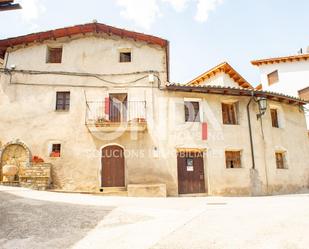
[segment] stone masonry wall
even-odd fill
[[[51,164],[47,163],[34,163],[29,167],[22,167],[19,174],[20,186],[28,188],[30,188],[38,190],[45,190],[49,188],[50,186],[51,180],[50,182],[51,176]]]

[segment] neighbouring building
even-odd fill
[[[302,53],[300,54],[282,57],[255,60],[251,62],[254,65],[259,67],[261,80],[261,88],[264,90],[278,92],[285,94],[290,96],[299,97],[309,102],[309,53],[304,54]],[[305,107],[308,109],[307,114],[307,125],[309,130],[309,104]]]
[[[255,89],[233,68],[225,62],[199,76],[185,85],[169,83],[169,42],[161,38],[116,28],[98,23],[91,23],[6,39],[0,41],[0,53],[4,54],[5,68],[0,70],[0,122],[1,160],[0,181],[7,182],[9,178],[16,183],[31,184],[31,172],[45,178],[43,182],[32,180],[40,186],[48,184],[52,188],[67,191],[105,192],[113,189],[128,190],[129,195],[177,196],[184,194],[237,195],[258,195],[294,192],[309,189],[309,147],[303,107],[306,102],[296,97]],[[13,165],[17,166],[16,174],[11,177],[6,171]],[[50,182],[46,179],[51,173]]]

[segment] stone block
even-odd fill
[[[129,197],[165,197],[167,196],[166,185],[167,184],[129,184],[127,188]]]

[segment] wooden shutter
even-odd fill
[[[48,51],[48,58],[47,62],[50,63],[61,63],[62,59],[62,48],[49,48]]]
[[[276,163],[277,169],[284,169],[284,158],[283,153],[277,152],[276,153]]]
[[[70,92],[57,92],[56,97],[56,110],[64,110],[68,111],[70,108]]]
[[[270,109],[271,113],[272,127],[274,127],[279,128],[278,117],[278,113],[276,109],[271,109],[271,111]]]
[[[304,100],[309,101],[309,87],[308,87],[304,89],[299,91],[299,97]]]
[[[269,86],[274,84],[278,82],[279,81],[279,77],[278,70],[275,71],[267,75],[268,79],[268,82]]]
[[[222,103],[222,114],[223,124],[229,124],[228,109],[228,105],[224,103]]]
[[[226,168],[241,168],[241,155],[240,151],[227,151],[225,152],[226,162]]]
[[[237,124],[236,106],[236,104],[235,103],[231,104],[222,103],[222,112],[223,124]]]

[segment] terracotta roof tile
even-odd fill
[[[41,42],[47,40],[65,37],[69,37],[75,35],[89,33],[104,33],[122,37],[134,39],[134,40],[146,42],[152,44],[158,45],[162,47],[168,47],[168,41],[164,39],[150,35],[145,34],[126,30],[114,27],[99,23],[90,23],[56,29],[43,32],[34,33],[16,37],[0,40],[0,57],[4,57],[5,52],[8,47],[36,42]]]

